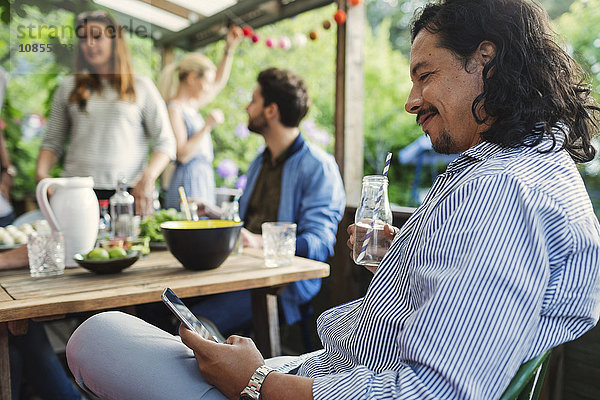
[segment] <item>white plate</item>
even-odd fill
[[[20,244],[6,245],[0,244],[0,252],[16,248],[23,246],[25,244]]]

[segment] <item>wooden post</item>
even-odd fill
[[[281,349],[279,327],[279,320],[277,300],[277,295],[271,293],[272,288],[258,288],[251,290],[252,311],[253,321],[256,337],[256,343],[257,347],[261,352],[264,358],[269,358],[281,355]],[[260,328],[268,327],[267,332]]]
[[[10,400],[12,396],[11,395],[10,370],[9,356],[8,341],[8,330],[7,325],[9,324],[5,323],[0,323],[0,399]]]
[[[344,136],[345,126],[345,66],[346,58],[345,54],[346,46],[346,25],[338,25],[337,32],[336,57],[336,88],[335,99],[334,122],[335,139],[334,150],[334,155],[338,164],[342,178],[344,178],[344,165],[345,161],[344,146],[345,140]],[[338,0],[338,9],[345,10],[345,0]]]
[[[361,192],[361,183],[363,174],[364,142],[363,132],[364,120],[363,116],[364,104],[363,51],[366,25],[366,10],[364,2],[352,7],[347,7],[346,0],[338,0],[338,8],[347,11],[347,20],[345,24],[338,27],[337,59],[336,72],[335,149],[335,155],[344,181],[347,201],[347,205],[356,207],[359,203]]]

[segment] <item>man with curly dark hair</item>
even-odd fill
[[[318,329],[324,350],[297,358],[295,370],[288,364],[274,368],[273,359],[265,361],[249,339],[233,336],[224,344],[213,343],[184,328],[179,328],[182,341],[189,349],[132,317],[121,314],[103,314],[85,322],[69,343],[68,355],[75,375],[101,393],[123,386],[138,388],[156,387],[152,372],[131,367],[135,363],[151,364],[151,356],[157,356],[163,365],[189,372],[185,392],[177,391],[177,398],[203,393],[200,398],[222,398],[215,388],[228,398],[263,399],[499,399],[521,364],[562,343],[578,338],[597,323],[600,312],[600,227],[575,163],[592,159],[591,135],[598,129],[598,109],[575,61],[555,43],[543,8],[529,0],[444,0],[426,5],[413,21],[410,74],[413,86],[405,106],[430,137],[435,150],[445,153],[461,153],[437,179],[424,201],[398,233],[377,270],[365,297],[326,311],[318,319]],[[119,368],[118,379],[105,378],[112,371],[97,367],[126,350],[128,361],[108,364]]]
[[[425,7],[413,22],[411,29],[413,52],[425,36],[435,42],[435,47],[451,51],[466,73],[481,81],[477,87],[474,100],[465,102],[471,113],[462,110],[461,116],[478,125],[477,140],[498,144],[502,147],[537,146],[547,136],[562,143],[557,147],[566,149],[575,162],[587,162],[594,158],[595,150],[591,145],[591,137],[598,127],[597,113],[600,109],[591,96],[590,86],[585,83],[583,70],[556,42],[546,13],[537,2],[508,1],[450,1]],[[433,104],[423,108],[412,95],[405,106],[408,113],[417,110],[417,123],[440,114]],[[410,69],[414,79],[418,79],[413,90],[420,88],[420,84],[436,72],[421,68],[422,62],[413,62]],[[466,147],[448,148],[447,135],[431,139],[435,150],[442,153],[465,151]],[[477,66],[474,54],[484,58]]]

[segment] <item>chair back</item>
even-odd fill
[[[539,396],[550,355],[552,350],[550,349],[544,353],[522,364],[518,371],[499,400],[537,400]]]

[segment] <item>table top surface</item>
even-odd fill
[[[42,278],[30,278],[28,269],[0,271],[0,322],[39,317],[44,317],[76,312],[99,310],[160,301],[160,295],[165,287],[171,287],[181,298],[240,290],[281,285],[300,280],[329,276],[329,264],[295,256],[292,265],[274,268],[265,268],[262,250],[252,249],[245,249],[241,255],[231,255],[219,268],[203,271],[186,270],[168,251],[154,251],[146,258],[139,260],[132,266],[116,274],[98,275],[80,267],[66,269],[64,275]]]

